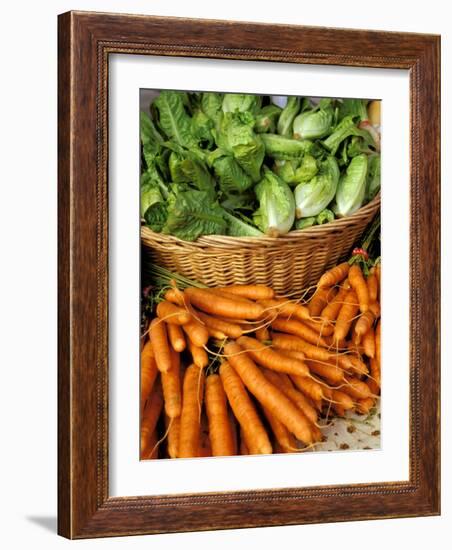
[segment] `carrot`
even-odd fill
[[[380,393],[380,388],[376,381],[374,379],[370,378],[369,377],[366,381],[366,383],[368,386],[370,390],[373,395],[379,395]]]
[[[152,435],[155,430],[163,405],[163,400],[160,388],[157,388],[151,395],[147,402],[141,417],[140,438],[140,455],[142,458],[148,454],[152,449]]]
[[[243,428],[240,428],[240,455],[248,455],[250,454],[246,440],[245,430],[244,432]]]
[[[205,312],[227,318],[252,319],[259,319],[264,312],[263,308],[259,304],[243,299],[239,297],[231,296],[231,298],[220,295],[216,295],[212,298],[213,293],[206,289],[188,288],[184,291],[192,304]]]
[[[171,356],[167,333],[166,324],[159,319],[156,318],[151,321],[149,332],[153,348],[155,360],[159,371],[164,372],[168,371],[171,367]]]
[[[266,313],[280,316],[286,318],[292,318],[293,317],[300,320],[305,320],[310,319],[310,314],[308,308],[296,302],[293,302],[286,299],[278,298],[279,299],[267,300],[260,300],[259,304],[265,308]]]
[[[320,345],[326,347],[327,345],[324,339],[315,331],[301,322],[296,320],[288,319],[277,319],[272,322],[271,326],[276,330],[298,336],[307,342],[316,346]]]
[[[196,315],[203,324],[209,329],[213,329],[219,331],[232,338],[237,338],[241,336],[243,331],[240,325],[211,316],[196,310]]]
[[[374,317],[372,311],[368,310],[359,317],[354,327],[354,332],[360,337],[364,336],[368,332],[372,326],[374,321]]]
[[[316,346],[311,344],[296,336],[279,333],[272,333],[272,342],[274,347],[291,351],[301,351],[310,359],[316,359],[325,362],[335,356],[325,349]]]
[[[246,439],[248,453],[255,454],[272,454],[272,447],[265,429],[249,396],[240,377],[229,363],[225,361],[221,365],[219,370],[222,383],[230,405],[235,416],[241,427],[241,440]]]
[[[334,335],[334,340],[338,342],[345,339],[350,329],[351,324],[359,309],[358,299],[354,290],[350,290],[347,294],[337,317]]]
[[[381,372],[380,365],[377,359],[376,358],[372,358],[370,362],[370,374],[378,386],[379,388],[381,385]]]
[[[261,300],[272,299],[275,294],[273,289],[265,285],[259,284],[254,285],[233,285],[229,286],[219,287],[219,290],[242,297],[254,300]]]
[[[209,337],[211,337],[218,340],[223,340],[227,339],[227,335],[222,332],[211,328],[208,328]]]
[[[334,326],[327,321],[323,320],[319,321],[315,320],[304,320],[303,323],[310,328],[320,334],[320,336],[331,336],[334,332]]]
[[[329,288],[318,288],[313,295],[308,305],[309,312],[312,317],[319,316],[322,311],[328,303],[330,301],[334,298],[336,292],[335,289]]]
[[[374,358],[375,356],[375,333],[372,326],[364,336],[362,341],[363,351],[366,356],[370,358]]]
[[[198,456],[201,457],[209,457],[213,456],[212,454],[212,450],[209,430],[207,417],[204,410],[201,417],[200,442]]]
[[[194,345],[189,339],[188,347],[193,359],[193,363],[200,368],[206,367],[209,363],[209,359],[207,353],[204,348]]]
[[[340,287],[338,292],[334,298],[324,307],[321,313],[321,318],[327,321],[335,321],[340,310],[344,302],[349,289],[349,284],[347,279]]]
[[[238,436],[237,431],[237,424],[233,413],[231,409],[228,407],[228,417],[231,433],[232,434],[233,450],[232,455],[237,455],[238,446],[237,439]]]
[[[344,375],[343,370],[334,365],[321,363],[316,361],[309,360],[306,362],[310,371],[326,380],[329,383],[333,384],[337,384],[341,383],[344,379]]]
[[[268,329],[266,328],[268,327],[263,327],[261,328],[260,328],[255,331],[255,335],[258,341],[264,342],[270,340],[270,334]]]
[[[157,305],[156,312],[158,317],[168,323],[180,325],[186,324],[191,320],[191,316],[189,312],[182,308],[168,301],[162,301]]]
[[[237,301],[246,304],[254,303],[252,301],[247,298],[228,292],[223,288],[224,289],[217,287],[210,287],[205,289],[203,290],[205,290],[212,295],[213,294],[218,297],[218,296],[231,300]]]
[[[231,342],[225,345],[225,351],[230,357],[229,361],[248,389],[264,407],[289,429],[299,440],[306,444],[312,443],[312,433],[309,426],[309,422],[305,416],[281,391],[268,381],[262,372],[256,365],[248,355],[238,355],[242,349],[237,343]]]
[[[295,374],[307,376],[309,375],[309,370],[304,362],[281,354],[255,339],[247,336],[242,336],[237,340],[238,344],[244,348],[252,358],[254,360],[261,365],[273,370],[290,374]]]
[[[375,356],[379,366],[380,364],[381,366],[381,321],[379,320],[376,327],[375,334]]]
[[[378,280],[373,267],[368,277],[367,278],[367,282],[369,297],[369,302],[372,302],[377,301],[378,295]]]
[[[375,403],[374,399],[370,397],[367,398],[358,400],[356,406],[356,412],[360,413],[361,414],[368,414]]]
[[[178,417],[181,413],[182,402],[180,376],[180,358],[179,353],[171,349],[171,359],[172,367],[167,371],[161,373],[161,380],[166,414],[171,418]]]
[[[266,418],[274,435],[276,441],[281,450],[280,452],[292,452],[296,451],[296,441],[285,425],[280,422],[270,411],[263,407],[263,411]]]
[[[184,351],[186,347],[186,341],[182,329],[179,325],[173,324],[167,324],[167,330],[169,342],[171,346],[175,351],[180,352]]]
[[[343,417],[345,416],[345,410],[343,406],[336,403],[332,403],[332,407],[335,412],[338,416]]]
[[[348,274],[350,267],[347,261],[339,264],[325,272],[320,278],[318,282],[318,287],[331,287],[338,284],[346,278]]]
[[[199,347],[203,347],[207,344],[209,337],[209,332],[205,326],[195,319],[192,319],[189,323],[183,325],[183,329],[186,334],[191,342],[195,345]]]
[[[165,424],[167,431],[167,451],[170,458],[178,458],[178,450],[180,434],[180,417],[170,419],[167,414],[165,416]]]
[[[158,372],[157,366],[152,348],[152,343],[148,340],[144,346],[141,355],[141,373],[140,400],[142,409],[145,405],[146,400],[152,391]]]
[[[264,369],[264,374],[268,380],[283,392],[305,415],[313,424],[316,424],[318,417],[317,413],[315,409],[303,393],[297,390],[293,385],[290,379],[287,375],[275,372],[268,369]]]
[[[348,279],[353,290],[355,290],[358,300],[361,313],[365,313],[369,308],[369,293],[365,278],[364,277],[360,267],[356,263],[350,267]]]
[[[381,313],[381,308],[379,303],[377,302],[371,302],[369,305],[369,309],[373,314],[376,319],[377,319],[380,317]]]
[[[367,384],[357,378],[347,377],[346,379],[347,383],[340,390],[346,393],[355,399],[365,399],[371,396],[370,390]]]
[[[198,455],[200,442],[200,406],[202,406],[203,396],[203,386],[204,376],[199,377],[200,371],[197,366],[192,364],[186,370],[183,383],[183,391],[182,408],[180,420],[179,457],[184,458],[194,457]]]
[[[156,429],[154,429],[149,438],[147,444],[147,449],[142,453],[140,458],[145,460],[156,459],[158,458],[158,453],[157,442],[158,442]]]
[[[234,444],[228,412],[226,397],[219,374],[212,374],[206,378],[205,400],[206,410],[208,421],[210,438],[212,450],[212,456],[230,456],[234,454]]]
[[[188,300],[186,300],[183,293],[180,289],[176,288],[170,288],[165,292],[164,296],[165,300],[179,306],[187,306],[188,304]]]
[[[353,409],[355,405],[353,399],[346,393],[342,391],[338,390],[333,390],[332,395],[332,400],[338,403],[345,410],[349,410]]]
[[[364,375],[368,374],[368,368],[366,364],[358,357],[354,355],[347,356],[340,356],[341,366],[345,364],[350,366],[349,370],[353,371],[359,375]],[[344,363],[344,358],[349,362]]]

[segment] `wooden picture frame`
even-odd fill
[[[358,520],[433,515],[440,514],[440,375],[439,371],[440,329],[440,38],[433,35],[202,20],[81,12],[70,12],[59,16],[58,175],[58,207],[59,211],[58,276],[59,307],[58,330],[58,459],[58,533],[69,538],[78,538]],[[406,69],[410,75],[410,166],[410,481],[367,484],[144,497],[110,497],[108,489],[108,255],[108,79],[109,55],[115,53],[270,61],[292,63]]]

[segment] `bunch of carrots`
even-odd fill
[[[263,285],[236,285],[214,288],[178,288],[175,284],[167,289],[144,336],[141,357],[141,459],[295,452],[312,448],[322,440],[322,428],[332,415],[344,416],[349,411],[365,414],[373,407],[380,391],[380,263],[364,273],[359,265],[344,262],[325,272],[314,289],[309,289],[301,298],[278,297],[272,289]],[[304,299],[310,290],[313,295]]]

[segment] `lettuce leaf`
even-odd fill
[[[168,209],[168,217],[163,228],[163,232],[187,241],[193,241],[202,235],[220,234],[225,234],[227,225],[224,215],[224,210],[217,202],[213,202],[210,195],[206,191],[191,190],[178,192],[175,196]]]
[[[245,94],[226,93],[223,98],[222,109],[224,113],[231,112],[248,112],[254,115],[260,110],[262,100],[262,96],[257,95]]]
[[[253,184],[253,182],[249,175],[244,171],[232,155],[220,149],[218,149],[211,153],[208,159],[209,164],[213,169],[221,190],[226,194],[237,192],[240,193],[250,188]]]
[[[159,126],[169,140],[170,138],[180,145],[188,149],[197,147],[197,143],[191,131],[191,118],[185,109],[186,100],[187,94],[183,92],[171,91],[161,91],[159,96],[154,100],[153,105],[158,113],[158,122]]]
[[[307,153],[311,153],[313,151],[314,145],[312,141],[306,140],[297,140],[284,137],[277,134],[269,134],[261,134],[261,140],[263,141],[265,148],[265,153],[271,158],[279,160],[290,160],[297,159],[301,156]]]

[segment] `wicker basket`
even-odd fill
[[[295,230],[280,238],[263,237],[259,238],[221,236],[203,236],[195,242],[187,242],[174,237],[154,232],[144,225],[140,228],[143,247],[143,266],[145,271],[149,261],[210,286],[258,283],[270,285],[279,294],[297,292],[316,283],[325,270],[346,258],[349,254],[353,245],[357,241],[380,208],[380,194],[374,199],[349,217],[338,219],[327,224],[301,230]]]

